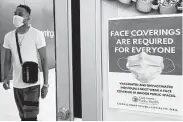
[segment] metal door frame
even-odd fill
[[[89,121],[87,120],[94,121],[102,121],[102,95],[102,64],[102,49],[102,42],[101,17],[101,0],[80,0],[80,4],[81,28],[81,81],[82,87],[81,85],[82,91],[82,120],[85,121]]]
[[[61,120],[59,112],[60,112],[60,108],[64,107],[65,108],[69,109],[70,111],[71,116],[69,120],[73,121],[74,120],[73,105],[73,87],[72,68],[72,33],[71,26],[72,28],[71,21],[71,0],[53,0],[54,2],[54,8],[55,28],[55,38],[56,66],[56,99],[57,111],[56,109],[57,115],[57,120]]]

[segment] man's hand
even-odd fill
[[[47,96],[48,90],[48,86],[43,85],[42,89],[41,90],[41,98],[43,99]]]
[[[42,69],[43,73],[44,84],[41,90],[41,97],[44,99],[46,96],[48,92],[48,86],[49,88],[48,81],[48,66],[47,55],[46,51],[47,53],[46,48],[46,46],[43,47],[39,49],[38,50],[40,56]],[[45,41],[44,36],[43,34],[42,36],[43,40],[42,39],[43,43]]]
[[[3,83],[3,88],[6,90],[10,89],[10,81],[6,79],[5,79]]]

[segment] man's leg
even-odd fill
[[[37,117],[33,118],[25,118],[20,121],[37,121]]]
[[[36,85],[38,86],[34,86],[24,89],[23,93],[24,97],[23,108],[24,116],[24,120],[27,121],[37,121],[37,116],[39,113],[39,105],[40,89],[40,85]]]
[[[15,100],[19,113],[19,115],[22,121],[24,120],[23,113],[23,102],[24,98],[23,94],[23,90],[21,89],[14,88],[14,96]]]

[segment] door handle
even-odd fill
[[[71,112],[70,114],[70,112],[67,108],[61,107],[58,112],[57,115],[57,119],[60,120],[66,120],[70,119]]]

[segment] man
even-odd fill
[[[39,62],[38,59],[38,55],[40,55],[41,62],[41,66],[43,71],[43,76],[44,82],[43,86],[41,90],[41,97],[44,98],[46,97],[48,90],[48,69],[47,62],[46,45],[44,36],[42,32],[32,27],[29,23],[31,13],[31,9],[28,6],[24,5],[21,5],[17,6],[15,13],[14,11],[13,23],[16,28],[16,29],[10,32],[5,35],[3,47],[5,48],[4,77],[4,81],[3,86],[5,89],[9,89],[9,81],[8,76],[11,69],[11,63],[13,66],[13,80],[14,94],[15,100],[19,113],[19,115],[22,121],[37,121],[37,116],[39,113],[39,104],[40,88],[40,84],[39,77],[37,82],[35,83],[24,83],[22,79],[22,68],[19,57],[17,49],[15,34],[16,31],[17,33],[18,41],[23,62],[28,61],[33,61],[37,63]]]

